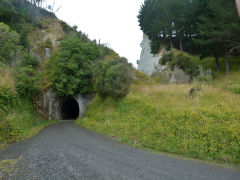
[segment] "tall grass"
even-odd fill
[[[8,66],[2,65],[0,63],[0,86],[5,87],[11,88],[14,89],[15,85],[13,76],[12,75],[11,70]]]
[[[37,114],[33,108],[31,103],[27,100],[19,99],[15,99],[16,102],[9,108],[3,111],[2,112],[0,108],[0,144],[10,143],[13,142],[20,141],[24,139],[29,138],[37,134],[40,130],[49,125],[58,122],[56,121],[50,121],[42,118]]]
[[[14,78],[12,75],[12,70],[9,66],[0,64],[0,150],[2,146],[3,148],[3,144],[14,142],[31,137],[35,135],[43,128],[48,125],[55,123],[57,121],[51,121],[41,118],[36,112],[33,107],[31,102],[29,100],[20,98],[15,90],[15,85]]]
[[[194,86],[187,84],[185,85],[136,85],[131,88],[131,92],[125,99],[117,101],[110,99],[103,100],[97,97],[88,109],[83,118],[80,118],[76,123],[84,127],[112,136],[118,137],[124,142],[130,143],[136,146],[141,147],[149,148],[157,151],[168,152],[201,159],[215,160],[240,164],[240,158],[240,96],[225,91],[208,85],[202,85],[202,91],[196,93],[194,97],[189,97],[189,90]]]

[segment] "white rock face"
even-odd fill
[[[157,54],[155,55],[151,53],[151,49],[150,45],[151,41],[148,39],[147,35],[144,34],[143,36],[143,40],[141,44],[142,49],[140,59],[138,63],[138,70],[145,73],[145,74],[150,75],[155,72],[158,71],[158,72],[164,69],[165,67],[166,66],[161,66],[159,65],[159,61],[162,57],[165,52],[165,49],[163,48],[161,48],[161,51]]]

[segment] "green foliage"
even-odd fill
[[[153,84],[153,79],[149,76],[142,72],[137,70],[136,69],[134,75],[135,73],[135,82],[134,83],[139,85],[142,84],[150,84],[148,85]]]
[[[56,122],[57,121],[51,121],[40,118],[34,110],[31,103],[30,102],[26,100],[20,99],[18,97],[14,98],[14,103],[7,111],[3,112],[2,113],[0,108],[0,144],[5,143],[9,143],[19,141],[23,139],[28,138],[32,136],[37,134],[42,128],[50,124],[52,124]],[[0,92],[1,94],[1,89]]]
[[[28,66],[24,67],[19,67],[16,71],[15,75],[16,81],[16,89],[19,95],[19,96],[29,98],[31,99],[35,97],[35,95],[39,92],[39,88],[35,85],[36,77],[35,71],[32,66]]]
[[[35,69],[39,67],[39,60],[36,58],[30,55],[26,55],[21,61],[21,63],[20,61],[21,66],[25,67],[23,66],[31,66]]]
[[[162,44],[166,45],[169,47],[173,46],[175,48],[187,50],[194,50],[194,46],[192,46],[192,39],[198,32],[196,27],[198,22],[197,18],[199,15],[199,8],[202,12],[202,7],[198,0],[191,1],[185,0],[181,1],[177,0],[155,0],[153,1],[145,1],[140,10],[138,18],[141,29],[151,40],[151,49],[154,54],[158,53],[159,49]]]
[[[52,49],[53,45],[50,39],[48,38],[45,43],[45,48],[49,48]]]
[[[240,163],[240,135],[239,131],[240,121],[240,112],[239,108],[240,104],[240,96],[231,93],[227,93],[223,90],[217,89],[207,85],[202,85],[202,92],[196,93],[195,98],[189,98],[189,90],[193,85],[156,85],[152,86],[144,85],[140,86],[134,86],[127,97],[119,101],[108,99],[103,99],[96,97],[92,104],[88,108],[84,116],[75,122],[88,129],[103,133],[113,137],[117,137],[123,142],[142,148],[148,148],[157,151],[168,152],[185,156],[207,160],[218,160],[222,162],[235,163]]]
[[[227,85],[227,89],[231,91],[232,93],[236,94],[240,94],[240,85],[238,84],[233,84],[228,86]]]
[[[184,54],[179,54],[174,58],[175,59],[171,61],[170,66],[173,70],[175,66],[176,66],[181,69],[188,75],[192,78],[197,77],[199,74],[199,68],[197,64],[188,57],[183,55]]]
[[[172,51],[165,53],[161,59],[159,63],[162,65],[166,65],[169,61],[169,64],[174,58],[174,52]]]
[[[66,22],[62,21],[60,21],[60,24],[64,32],[67,33],[74,32],[75,31],[73,27],[69,26]]]
[[[199,75],[198,77],[197,75],[197,80],[201,81],[202,82],[212,82],[213,78],[213,76],[211,75]]]
[[[15,93],[12,89],[8,87],[4,87],[0,86],[0,109],[1,109],[5,111],[9,110],[9,108],[11,108],[14,103],[16,98],[16,94]]]
[[[17,52],[18,51],[20,47],[19,46],[19,36],[16,32],[12,31],[11,30],[9,26],[3,23],[0,23],[0,62],[8,64],[10,64],[16,60],[16,56]]]
[[[90,42],[90,40],[86,34],[85,34],[81,31],[76,30],[79,28],[76,26],[74,26],[72,27],[65,22],[64,21],[60,21],[60,24],[62,28],[65,33],[71,35],[75,35],[83,42]]]
[[[104,61],[100,63],[98,71],[96,75],[97,76],[96,81],[96,88],[98,92],[101,97],[106,97],[121,98],[126,96],[129,90],[130,85],[132,82],[132,69],[130,65],[128,64],[127,60],[117,58],[119,59],[113,59],[106,61]]]
[[[30,29],[30,25],[31,26],[41,27],[39,26],[41,19],[41,18],[50,17],[54,17],[56,16],[52,13],[42,8],[30,3],[28,0],[1,0],[0,3],[0,16],[1,22],[3,22],[8,25],[15,31],[20,35],[20,45],[21,45],[26,48],[29,48],[29,42],[27,37]]]
[[[53,87],[58,96],[66,96],[73,95],[77,93],[84,93],[91,92],[93,87],[93,81],[92,83],[93,75],[93,69],[94,61],[97,57],[98,53],[97,47],[93,44],[89,42],[83,42],[75,36],[69,36],[61,42],[61,49],[57,57],[56,62],[56,68],[54,72],[53,79]]]
[[[149,1],[151,0],[145,1],[140,10],[138,18],[141,29],[147,35],[151,41],[151,49],[154,54],[158,53],[161,45],[164,45],[169,49],[169,47],[183,50],[190,53],[201,54],[201,58],[205,58],[209,56],[215,56],[217,66],[219,57],[226,56],[226,64],[228,64],[227,57],[228,54],[239,55],[240,49],[240,39],[238,33],[240,30],[240,20],[237,13],[234,0],[159,0]],[[229,70],[226,65],[226,72],[229,73]]]
[[[103,59],[107,56],[118,56],[116,52],[113,50],[104,45],[99,45],[98,48],[99,50],[98,59],[102,60]]]

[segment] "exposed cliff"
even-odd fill
[[[156,54],[155,55],[151,53],[151,49],[150,44],[151,42],[147,36],[147,35],[144,34],[143,36],[143,40],[141,44],[141,48],[142,48],[140,59],[138,63],[138,69],[142,72],[143,72],[148,75],[150,75],[155,72],[158,71],[160,71],[164,69],[164,66],[161,66],[159,63],[160,60],[165,52],[165,48],[161,48],[161,50]]]

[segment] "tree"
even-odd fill
[[[195,53],[200,54],[202,58],[209,56],[215,56],[217,71],[221,70],[220,69],[219,57],[224,56],[226,64],[226,73],[229,74],[228,55],[240,53],[240,39],[239,35],[240,27],[240,20],[237,14],[236,7],[234,0],[146,0],[142,6],[139,13],[138,18],[141,29],[147,35],[151,41],[151,49],[153,54],[158,53],[161,44],[176,48],[182,51],[186,51],[190,53]]]
[[[99,66],[98,71],[96,74],[96,89],[100,96],[103,97],[121,98],[126,96],[128,94],[130,85],[132,82],[132,68],[125,58],[114,58],[109,60],[101,62]]]
[[[54,70],[53,81],[53,87],[56,92],[58,96],[71,96],[78,93],[87,93],[92,91],[93,87],[93,69],[94,61],[98,55],[98,51],[95,45],[89,42],[83,42],[79,40],[76,36],[69,36],[61,42],[61,49],[59,53],[56,58],[56,69]]]
[[[225,60],[226,68],[226,74],[230,73],[228,60],[229,54],[235,50],[240,49],[238,45],[240,39],[238,35],[237,35],[240,30],[240,21],[237,14],[234,1],[230,0],[217,0],[219,1],[212,0],[208,0],[206,4],[208,10],[199,17],[200,22],[198,23],[199,35],[197,39],[196,37],[196,42],[202,46],[202,54],[210,55],[214,55],[216,59],[217,69],[219,65],[218,58],[220,56],[224,56]]]

